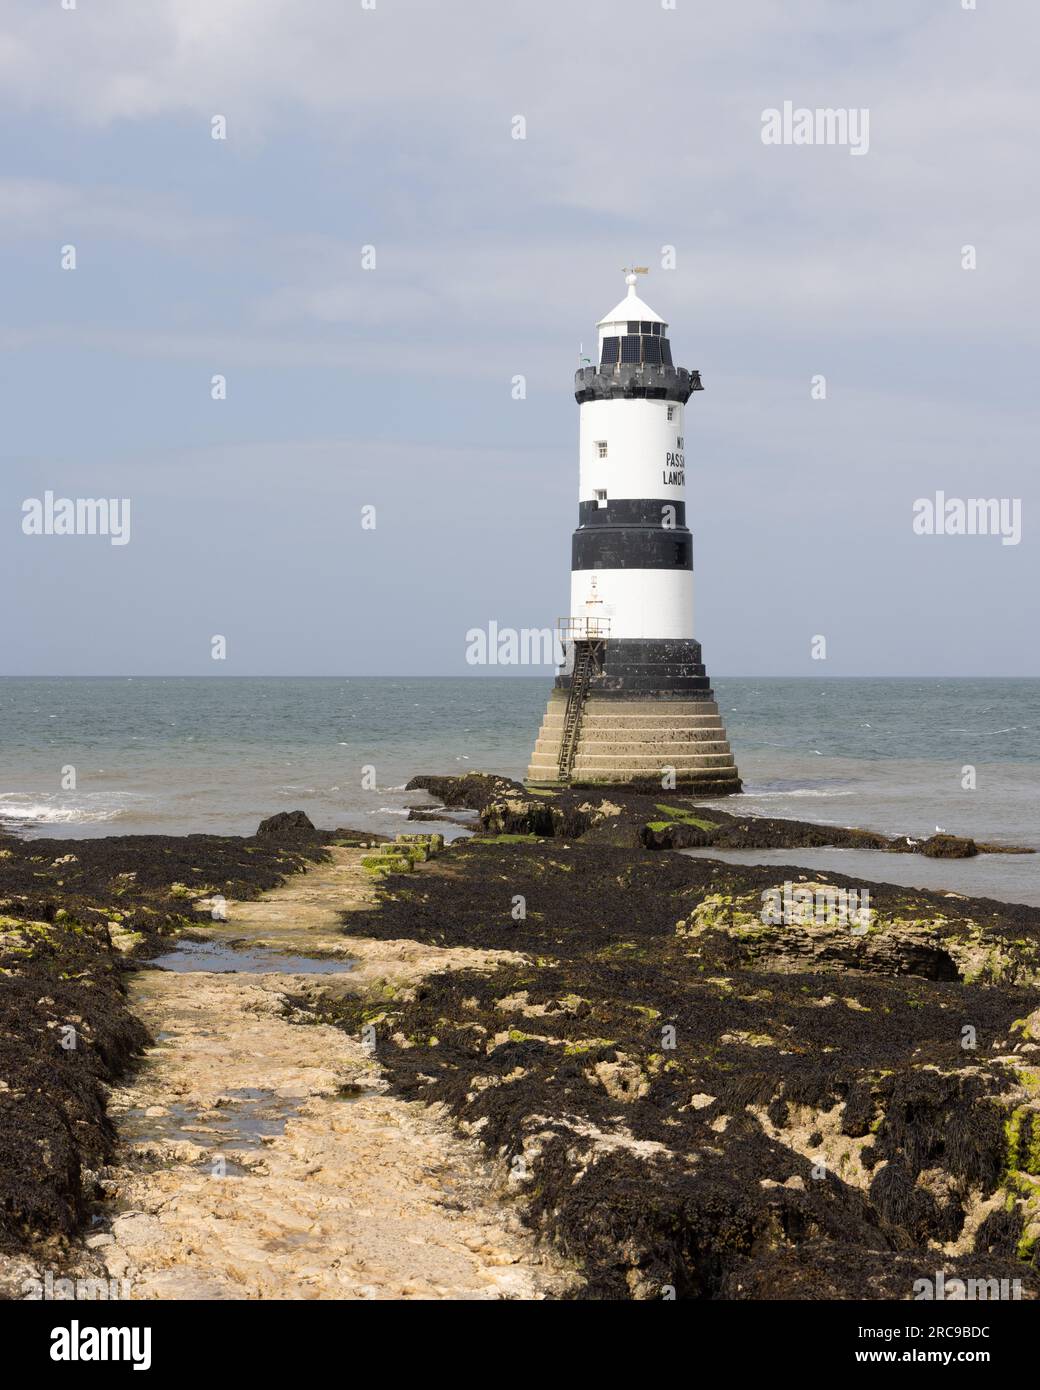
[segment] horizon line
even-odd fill
[[[345,674],[193,673],[101,673],[85,674],[63,673],[0,673],[0,680],[308,680],[485,680],[489,679],[546,681],[554,678],[551,670],[544,673],[520,674],[483,673],[437,674]],[[712,675],[712,680],[937,680],[964,681],[999,680],[1040,680],[1040,674],[988,674],[983,675],[928,673],[900,674],[853,674],[732,674]]]

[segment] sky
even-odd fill
[[[639,292],[668,322],[675,361],[703,373],[685,420],[689,524],[694,535],[696,631],[711,675],[1039,675],[1037,517],[1038,202],[1034,91],[1040,8],[1025,0],[734,0],[722,6],[695,0],[529,0],[509,5],[447,0],[74,0],[6,0],[0,20],[0,284],[0,675],[505,675],[466,664],[469,629],[544,627],[566,612],[578,477],[573,371],[633,263],[650,267]],[[25,501],[54,496],[131,498],[131,539],[24,534]],[[936,495],[1018,502],[1022,538],[915,534],[913,503]],[[868,112],[868,146],[764,143],[762,113],[785,104]]]

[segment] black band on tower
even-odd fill
[[[580,529],[572,534],[572,571],[603,569],[693,569],[691,534],[684,528],[677,528],[608,526]]]
[[[605,505],[596,501],[584,501],[579,503],[579,527],[628,526],[652,526],[667,530],[684,530],[686,525],[686,505],[684,501],[668,502],[662,499],[617,499],[608,501]]]

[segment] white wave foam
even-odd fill
[[[746,795],[750,798],[758,800],[777,798],[788,798],[809,797],[824,798],[845,797],[853,794],[852,789],[836,789],[832,790],[805,788],[771,791],[758,791],[753,789],[746,791]]]
[[[55,824],[95,823],[113,820],[128,813],[122,806],[74,803],[29,799],[13,793],[0,794],[0,820],[29,823]]]

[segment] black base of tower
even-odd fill
[[[623,698],[642,697],[689,700],[710,700],[714,698],[702,659],[701,644],[694,639],[609,639],[593,643],[594,666],[588,689],[590,696]],[[555,688],[569,690],[573,663],[573,643],[566,646],[567,668],[556,677]]]

